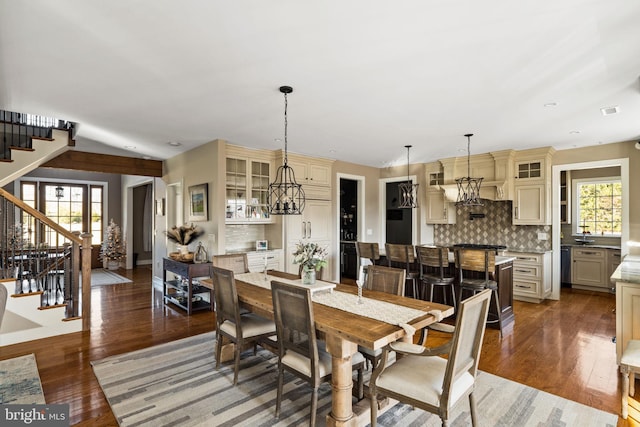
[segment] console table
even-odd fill
[[[210,269],[211,263],[192,263],[179,261],[168,258],[163,258],[163,298],[165,303],[171,303],[187,311],[188,316],[194,311],[202,310],[211,308],[210,300],[212,299],[211,290],[205,287],[193,284],[193,279],[197,277],[210,277]],[[171,272],[180,277],[181,279],[167,280],[167,272]],[[202,297],[203,294],[208,295],[209,301],[205,301]]]

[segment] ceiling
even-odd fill
[[[114,150],[132,156],[164,159],[218,138],[249,147],[276,149],[284,146],[284,98],[277,88],[285,84],[295,88],[288,98],[288,151],[379,167],[407,163],[406,145],[411,144],[411,163],[467,155],[466,133],[472,133],[471,153],[550,146],[561,149],[640,139],[640,3],[636,0],[509,0],[462,1],[410,0],[399,2],[368,0],[305,2],[300,1],[130,0],[0,0],[0,109],[50,116],[78,122],[77,149],[98,152]],[[604,116],[600,108],[619,106],[619,113]]]

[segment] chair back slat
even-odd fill
[[[448,360],[443,386],[443,399],[440,407],[449,407],[448,399],[452,397],[452,389],[457,379],[467,372],[476,378],[479,357],[485,330],[491,295],[491,290],[485,290],[465,300],[459,306],[454,334],[452,338],[452,345]]]
[[[389,262],[393,262],[406,264],[410,264],[415,262],[415,258],[414,249],[413,245],[395,244],[390,244],[386,243],[385,246],[386,252],[386,256]]]
[[[273,280],[271,284],[274,313],[280,356],[283,357],[286,352],[291,351],[302,355],[311,360],[311,373],[318,374],[318,353],[315,332],[315,326],[312,301],[309,289],[302,288]]]
[[[369,258],[374,265],[380,259],[379,248],[378,243],[362,242],[356,242],[356,252],[358,259],[363,258]]]
[[[236,325],[237,333],[237,337],[241,337],[240,324],[240,315],[236,285],[233,271],[217,267],[212,266],[211,269],[216,305],[216,322],[219,326],[227,320],[231,321]]]
[[[367,278],[365,285],[365,289],[403,296],[404,286],[406,275],[406,271],[402,269],[373,265],[368,267]]]
[[[237,274],[249,272],[247,253],[240,253],[238,254],[216,255],[212,256],[212,265],[218,267],[233,271],[236,275]]]

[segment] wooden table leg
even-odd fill
[[[357,420],[354,416],[352,406],[352,392],[353,382],[351,361],[351,357],[357,350],[356,344],[336,336],[326,335],[327,350],[332,356],[332,408],[326,419],[327,426],[356,426]]]

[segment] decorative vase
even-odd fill
[[[188,245],[178,245],[178,249],[180,253],[182,256],[190,254],[189,253]]]
[[[315,283],[316,281],[316,271],[314,267],[303,266],[302,273],[302,283],[304,284],[311,285]]]
[[[207,252],[201,242],[200,241],[194,255],[194,263],[206,263],[208,260],[208,256]]]

